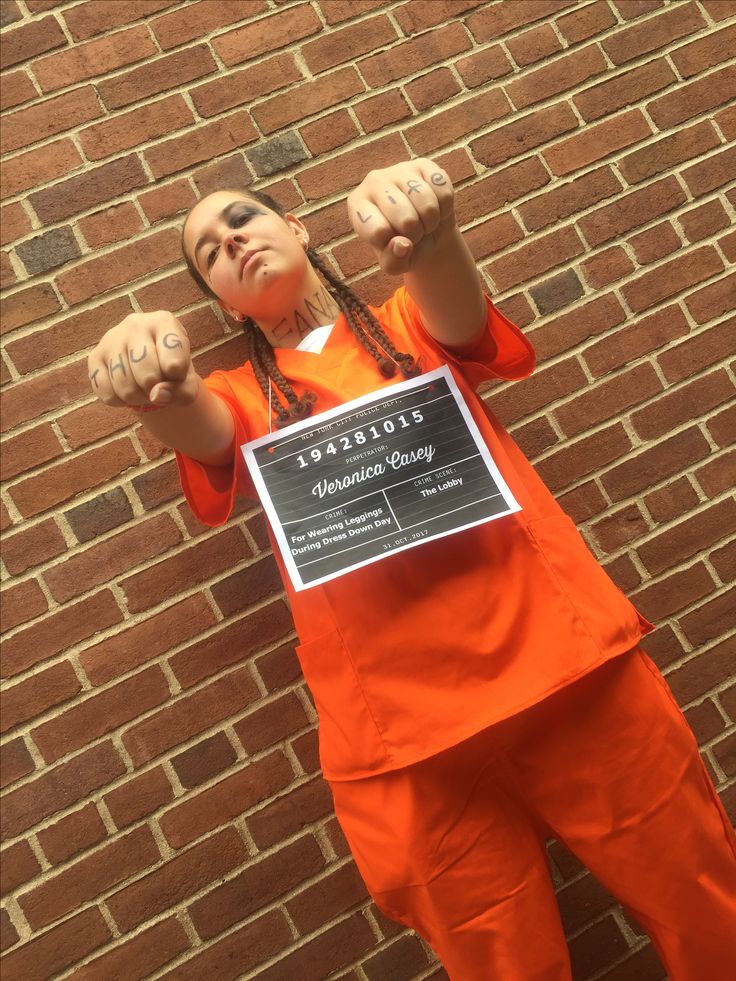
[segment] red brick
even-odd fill
[[[50,188],[31,195],[29,200],[40,219],[46,223],[53,223],[98,205],[146,184],[149,181],[137,156],[132,154],[84,172]]]
[[[193,114],[180,95],[173,95],[127,112],[115,115],[113,118],[87,127],[80,132],[79,139],[86,155],[91,160],[98,160],[124,150],[130,149],[155,138],[170,134],[194,121]]]
[[[719,138],[710,120],[704,120],[699,123],[649,144],[625,156],[619,161],[618,165],[627,183],[631,185],[673,168],[682,162],[703,154],[719,144]]]
[[[70,172],[82,165],[83,161],[76,147],[70,140],[65,138],[4,160],[0,166],[2,177],[2,197],[8,197],[29,190]]]
[[[432,30],[394,45],[382,52],[370,55],[358,61],[357,66],[370,91],[377,89],[393,81],[397,81],[410,74],[414,74],[433,65],[456,57],[473,46],[464,25],[456,21],[451,21]]]
[[[682,247],[680,236],[669,221],[664,221],[648,229],[629,238],[628,243],[634,252],[637,262],[641,265],[646,265],[679,251]]]
[[[46,93],[108,73],[158,53],[145,24],[130,29],[118,32],[42,59],[34,63],[33,70],[43,92]]]
[[[222,627],[218,631],[171,656],[169,663],[179,683],[186,689],[234,664],[240,663],[257,650],[274,642],[283,637],[293,629],[293,620],[282,600],[277,600],[241,619]]]
[[[2,137],[0,141],[2,152],[7,153],[73,128],[102,114],[93,86],[84,86],[25,109],[21,109],[5,117]]]
[[[605,52],[615,65],[621,65],[649,52],[665,50],[677,39],[695,33],[707,25],[696,3],[686,2],[652,17],[647,18],[645,22],[620,29],[603,40],[601,44]]]
[[[138,195],[138,201],[144,212],[148,221],[152,224],[162,219],[172,217],[193,207],[198,200],[187,179],[179,179],[170,183]]]
[[[1,593],[2,613],[2,625],[4,631],[9,631],[21,624],[33,619],[46,612],[48,608],[48,603],[36,579],[31,579],[21,583],[6,587]]]
[[[109,897],[106,903],[116,923],[121,930],[127,932],[173,906],[177,906],[193,894],[218,881],[248,858],[248,853],[244,842],[235,828],[230,827],[170,859],[157,869]]]
[[[355,184],[355,174],[364,174],[372,168],[387,167],[406,157],[406,149],[398,133],[393,133],[388,136],[381,137],[364,146],[358,147],[306,168],[297,175],[297,182],[307,201],[319,200],[330,195],[353,188]]]
[[[114,487],[64,512],[64,516],[78,542],[85,543],[132,520],[134,516],[132,507],[122,487]]]
[[[336,31],[331,31],[316,40],[301,46],[301,53],[309,69],[314,75],[347,61],[353,61],[360,56],[390,44],[398,39],[396,29],[385,14],[380,14]]]
[[[46,763],[51,763],[132,720],[167,701],[170,696],[169,686],[159,665],[152,665],[141,672],[111,687],[90,696],[32,730],[32,736]]]
[[[0,703],[2,707],[0,731],[4,732],[41,715],[49,710],[73,698],[81,689],[81,683],[69,661],[62,661],[44,670],[35,673],[27,679],[12,686],[5,686],[0,696]]]
[[[88,245],[94,249],[109,245],[119,241],[131,239],[135,234],[143,229],[143,222],[134,205],[127,201],[120,204],[106,208],[79,221],[79,227]]]
[[[237,762],[237,754],[232,744],[224,732],[220,732],[196,744],[189,749],[171,758],[171,764],[184,789],[190,789],[211,780],[217,775]]]
[[[162,766],[157,766],[145,772],[127,777],[126,782],[102,797],[117,828],[120,829],[140,820],[174,799],[174,791]]]
[[[17,340],[8,342],[6,349],[14,364],[22,374],[37,370],[62,358],[96,344],[105,330],[123,320],[133,309],[128,296],[122,296],[89,310],[75,314]]]
[[[37,97],[37,92],[29,76],[25,70],[18,70],[7,74],[3,77],[3,84],[0,88],[0,111],[4,112],[14,107]]]
[[[170,274],[157,280],[154,284],[142,286],[134,292],[135,301],[140,305],[143,312],[151,312],[163,309],[176,313],[182,308],[203,300],[203,295],[201,289],[192,278],[188,270],[184,269]]]
[[[591,387],[568,402],[554,410],[554,414],[566,436],[576,436],[595,425],[609,420],[640,402],[650,399],[662,391],[662,386],[656,373],[649,362],[635,367],[629,371]]]
[[[80,664],[94,685],[101,685],[153,659],[188,640],[214,625],[215,617],[203,594],[195,594],[161,612],[125,629],[121,629],[108,639],[88,648],[79,655]]]
[[[300,122],[309,116],[339,105],[364,92],[365,87],[354,68],[351,66],[300,85],[300,107],[296,106],[293,97],[288,92],[278,94],[251,110],[251,114],[260,129],[267,134],[273,133],[291,124]]]
[[[316,821],[330,821],[334,808],[330,790],[324,780],[318,777],[290,790],[288,796],[277,797],[247,817],[247,828],[260,851],[264,851],[281,842],[298,834],[306,824]]]
[[[68,557],[66,561],[46,571],[44,577],[54,598],[61,603],[106,582],[154,557],[162,554],[181,542],[181,532],[169,514],[160,514],[75,555]]]
[[[476,159],[487,167],[491,167],[511,158],[520,156],[537,146],[565,133],[578,128],[578,120],[569,105],[563,101],[548,107],[539,109],[534,113],[494,129],[492,133],[478,137],[470,142],[470,149]]]
[[[457,138],[461,132],[466,133],[472,129],[479,117],[490,121],[501,118],[509,114],[508,101],[499,89],[493,89],[468,97],[456,105],[439,112],[434,116],[405,129],[407,141],[416,155],[434,155],[436,149]],[[431,121],[436,119],[436,124],[432,126]]]
[[[370,898],[364,882],[353,862],[348,862],[305,889],[284,904],[298,931],[304,937],[345,913],[352,907]],[[421,959],[414,964],[417,971],[427,966],[427,959],[417,938],[412,938],[419,949]],[[383,971],[372,975],[375,980],[392,977],[388,963]],[[406,973],[404,977],[413,977],[411,973]]]
[[[555,494],[571,484],[611,463],[628,452],[631,447],[631,442],[620,422],[594,434],[580,439],[573,444],[564,446],[541,461],[536,462],[535,468],[542,479]]]
[[[142,276],[156,272],[163,267],[181,259],[178,230],[172,228],[162,230],[111,252],[106,255],[89,260],[58,276],[57,283],[64,298],[71,304],[76,304],[123,284],[128,284]]]
[[[314,121],[299,128],[299,132],[309,152],[314,156],[348,144],[359,135],[360,131],[347,110],[343,109]]]
[[[0,211],[0,245],[5,245],[27,235],[32,229],[30,218],[19,201],[2,207]]]
[[[92,801],[37,833],[38,840],[45,855],[52,865],[58,865],[104,840],[108,833],[105,825],[96,806]]]
[[[594,3],[555,19],[555,25],[562,36],[569,42],[576,43],[600,33],[615,25],[616,19],[611,9],[603,3]]]
[[[64,33],[55,17],[49,16],[16,27],[3,33],[2,53],[0,55],[0,70],[5,70],[11,66],[36,57],[42,53],[67,44],[67,40]]]
[[[253,755],[262,752],[292,737],[309,726],[310,721],[305,712],[304,707],[294,691],[287,692],[256,709],[247,716],[251,724],[247,726],[238,725],[234,728],[248,755]]]
[[[15,948],[5,955],[4,966],[7,978],[27,979],[53,976],[64,972],[78,961],[83,959],[112,938],[110,930],[97,907],[92,907],[68,919],[60,925],[38,936],[32,937],[27,943]]]
[[[712,418],[708,420],[707,427],[713,439],[719,447],[724,447],[736,442],[736,406],[732,406]]]
[[[3,535],[0,545],[0,552],[2,559],[11,575],[20,575],[32,567],[63,553],[66,549],[66,544],[63,536],[53,518],[48,518],[29,528],[27,527],[11,535]]]
[[[677,78],[664,57],[659,58],[630,69],[623,74],[602,81],[596,85],[591,85],[575,95],[572,100],[585,120],[589,122],[611,115],[617,110],[622,109],[676,82]]]
[[[725,149],[682,171],[681,175],[693,197],[698,198],[732,180],[732,175],[736,167],[736,146],[728,145]]]
[[[202,950],[176,967],[167,971],[168,981],[199,981],[203,978],[220,978],[232,973],[232,965],[237,963],[239,971],[254,968],[266,960],[277,956],[293,942],[292,931],[282,911],[276,908],[259,917]],[[288,977],[305,976],[297,974]]]
[[[633,457],[612,468],[600,477],[601,482],[613,502],[642,492],[670,476],[684,472],[689,467],[708,456],[710,448],[705,438],[696,426],[691,427],[651,447],[639,452]]]
[[[112,78],[104,79],[97,84],[100,96],[108,110],[117,109],[138,101],[159,95],[166,91],[209,74],[218,68],[207,45],[199,45],[148,62],[144,65]]]
[[[169,809],[158,821],[168,843],[174,848],[181,848],[223,824],[233,820],[245,811],[285,790],[294,779],[293,768],[281,750],[276,750],[261,759],[238,767],[237,771],[221,780],[213,786],[201,791]]]
[[[695,285],[723,270],[723,262],[713,246],[708,245],[680,255],[622,286],[621,291],[629,306],[635,313],[659,303],[691,286]]]
[[[240,105],[247,104],[291,83],[303,82],[303,76],[296,63],[293,53],[280,53],[257,64],[201,84],[190,90],[189,93],[199,114],[205,118],[213,116]]]
[[[41,870],[39,862],[30,846],[26,840],[19,840],[14,844],[7,847],[0,852],[0,894],[4,895],[15,890],[20,886],[34,878]]]
[[[730,60],[733,51],[736,46],[736,29],[732,24],[720,30],[712,30],[705,36],[679,47],[671,52],[671,58],[681,76],[686,79],[703,73],[712,67]]]
[[[585,252],[585,247],[574,227],[569,226],[561,228],[556,228],[545,235],[521,246],[512,252],[492,261],[485,267],[499,290],[504,291],[542,273],[553,269]]]
[[[120,882],[143,871],[160,860],[161,856],[150,829],[145,825],[106,845],[49,878],[35,888],[24,893],[18,901],[32,929],[38,930],[98,896]]]
[[[73,605],[68,605],[52,613],[37,623],[18,632],[11,637],[5,639],[3,676],[7,678],[18,674],[111,626],[122,621],[122,614],[110,590],[103,590],[98,593]]]
[[[144,154],[147,163],[156,178],[161,178],[248,143],[258,138],[258,134],[247,113],[235,113],[225,118],[204,126],[200,126],[190,132],[158,144],[146,150]]]
[[[666,570],[706,551],[724,538],[730,536],[736,528],[736,505],[732,499],[727,499],[686,517],[675,525],[659,533],[637,547],[637,555],[649,573],[654,576]]]
[[[78,754],[73,758],[54,767],[46,768],[37,778],[6,794],[2,814],[3,838],[17,836],[59,811],[72,805],[120,777],[126,770],[124,763],[111,742],[107,741]]]
[[[270,595],[282,592],[283,587],[277,564],[270,554],[251,564],[244,569],[216,583],[212,588],[213,598],[225,616],[229,617],[238,612],[265,599]]]
[[[78,494],[118,476],[127,469],[139,463],[139,456],[126,436],[104,446],[81,453],[47,469],[38,475],[26,478],[13,486],[10,491],[12,499],[24,517],[31,517],[65,501]]]
[[[0,754],[0,787],[4,788],[13,782],[32,773],[35,767],[34,761],[23,738],[19,736],[15,739],[9,741],[4,744],[2,754]]]
[[[14,946],[19,941],[19,935],[6,909],[2,908],[0,911],[0,952],[4,952]]]
[[[380,129],[387,124],[399,122],[410,118],[412,113],[401,90],[391,89],[372,98],[368,98],[352,107],[360,125],[366,133],[372,133]]]
[[[0,252],[0,289],[4,290],[16,283],[18,278],[11,262],[9,252]]]
[[[44,463],[62,455],[64,451],[50,423],[44,423],[4,442],[0,462],[0,479],[6,481],[26,471],[35,469]]]
[[[523,77],[510,82],[505,87],[505,91],[514,106],[518,109],[525,108],[549,97],[565,92],[606,71],[606,62],[597,44],[590,44],[555,59],[534,71],[526,73]]]
[[[583,131],[557,143],[549,148],[540,152],[555,176],[563,176],[604,158],[619,150],[646,139],[651,136],[650,126],[640,109],[631,109],[595,125],[585,127]]]
[[[338,976],[350,963],[366,960],[375,948],[376,941],[366,918],[362,912],[355,912],[318,934],[287,954],[282,954],[272,966],[259,972],[262,976],[262,981],[277,981],[281,978],[299,978],[310,977],[324,970],[326,978],[332,975]],[[250,967],[254,938],[250,940],[251,947],[243,950],[245,929],[229,935],[193,962],[188,962],[172,975],[171,981],[180,981],[185,978],[195,979],[203,976],[195,972],[211,969],[222,971],[230,958],[235,958],[240,965],[244,956]],[[270,925],[264,936],[269,942],[265,956],[272,960],[277,952],[271,950],[276,926]],[[258,920],[250,925],[249,933],[254,933]],[[436,981],[442,981],[443,971],[436,977]],[[400,965],[396,975],[400,977],[403,972]],[[288,946],[282,942],[281,952]],[[384,918],[387,923],[394,922]]]
[[[685,423],[704,415],[717,406],[733,398],[736,393],[725,369],[709,374],[671,392],[666,392],[660,396],[649,406],[631,415],[631,423],[638,434],[645,440],[652,440],[666,433]]]
[[[620,191],[620,184],[609,167],[603,166],[555,188],[545,189],[539,194],[519,205],[517,209],[527,230],[534,231],[558,223],[563,219],[602,200],[613,196]],[[525,164],[517,164],[501,173],[520,169]],[[459,191],[456,195],[456,214],[458,214],[457,198],[463,195]],[[536,180],[532,186],[535,190],[540,184]],[[516,195],[514,194],[506,199],[513,200]],[[505,189],[502,184],[499,189],[503,193]],[[488,180],[478,182],[489,184]],[[494,207],[492,197],[490,207]]]
[[[108,435],[129,428],[134,419],[129,411],[123,407],[108,407],[98,400],[59,417],[58,423],[64,435],[73,449],[82,448]]]
[[[694,471],[694,475],[704,493],[711,499],[733,489],[733,474],[736,468],[736,450],[719,455]]]
[[[642,189],[629,192],[610,204],[603,206],[579,219],[578,224],[587,242],[592,246],[597,246],[673,210],[684,203],[686,199],[677,181],[672,177],[667,177]]]
[[[120,585],[126,596],[129,611],[136,613],[165,601],[246,559],[251,555],[251,550],[239,528],[234,527],[216,533],[208,539],[193,545],[177,554],[123,580]]]
[[[60,309],[60,305],[52,286],[48,283],[43,283],[15,293],[5,298],[3,306],[3,318],[1,332],[5,333],[34,321],[42,319]]]
[[[149,18],[154,14],[175,4],[179,0],[116,0],[116,3],[94,4],[80,3],[64,12],[64,19],[75,41],[85,40],[97,34],[105,32],[113,28],[145,18]]]
[[[183,927],[176,917],[172,916],[120,943],[99,957],[74,970],[75,981],[97,981],[104,978],[120,978],[127,976],[148,977],[191,946]]]
[[[732,272],[727,276],[707,285],[689,296],[685,302],[690,313],[696,323],[701,324],[720,317],[734,310],[734,299],[736,287],[736,273]],[[731,326],[733,327],[735,321],[731,317]],[[723,325],[719,325],[718,330],[722,329]]]
[[[246,667],[232,672],[212,682],[206,687],[194,693],[181,695],[170,704],[143,721],[129,727],[122,735],[122,741],[137,768],[236,713],[240,712],[261,697],[252,675]]]
[[[217,159],[212,163],[202,164],[194,168],[191,174],[191,179],[194,183],[200,197],[224,187],[247,187],[251,181],[251,176],[242,154],[236,153],[229,156]]]
[[[295,651],[295,641],[288,641],[274,649],[254,658],[253,663],[266,688],[268,693],[281,690],[302,679],[302,672]]]
[[[733,626],[732,605],[732,597],[728,591],[710,599],[701,606],[680,618],[680,626],[687,639],[696,649],[706,645],[731,631]],[[693,675],[692,683],[697,686],[698,692],[733,676],[733,657],[724,660],[717,672],[716,677],[706,682],[707,676],[704,669],[699,677]],[[705,669],[712,651],[702,659],[706,662],[701,667]],[[711,670],[716,666],[712,664]]]
[[[699,499],[691,483],[686,477],[682,477],[644,496],[644,502],[654,521],[658,524],[664,524],[682,515],[688,511],[695,510],[699,503]]]
[[[481,49],[477,49],[467,56],[458,58],[454,62],[454,67],[467,88],[471,90],[479,87],[491,81],[513,73],[514,69],[508,56],[500,44],[496,44]]]
[[[255,58],[272,50],[290,45],[297,41],[322,31],[322,23],[310,5],[301,4],[296,7],[261,18],[253,23],[214,38],[212,45],[217,54],[228,67]]]
[[[150,26],[162,49],[166,50],[179,46],[232,23],[262,12],[251,4],[246,10],[239,4],[234,4],[229,0],[207,0],[207,2],[192,3],[174,12],[162,15],[149,22]]]
[[[597,291],[626,278],[634,269],[634,264],[622,247],[612,247],[594,255],[580,263],[579,267],[580,273],[585,281],[592,289]]]
[[[466,20],[468,28],[476,42],[486,41],[497,38],[514,30],[518,27],[555,15],[567,7],[574,6],[574,0],[535,0],[534,4],[493,5],[470,15]]]
[[[251,917],[254,913],[294,890],[298,886],[324,872],[325,861],[313,836],[303,833],[298,839],[264,857],[260,857],[241,872],[191,904],[188,909],[198,935],[206,941],[223,932],[241,920]],[[320,876],[320,885],[325,880]]]

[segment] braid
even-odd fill
[[[387,377],[392,377],[395,373],[395,364],[399,365],[402,374],[407,378],[416,376],[420,370],[415,360],[411,355],[397,351],[394,345],[368,307],[354,291],[339,279],[314,249],[307,249],[307,255],[313,267],[318,269],[335,290],[335,298],[358,340],[375,359],[382,374]],[[369,337],[376,341],[391,360],[379,354]]]

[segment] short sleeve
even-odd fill
[[[231,514],[236,494],[257,500],[258,496],[239,447],[250,439],[242,409],[227,379],[227,372],[215,371],[204,379],[204,385],[218,397],[222,399],[231,411],[235,427],[232,464],[225,466],[216,466],[205,464],[175,450],[175,456],[182,490],[193,513],[202,522],[213,527],[224,524]]]
[[[470,344],[449,347],[441,344],[428,333],[422,322],[419,307],[403,284],[385,306],[387,308],[393,303],[401,314],[408,330],[419,347],[429,348],[443,359],[460,367],[470,383],[476,386],[495,377],[511,380],[518,380],[530,376],[536,367],[536,354],[533,345],[520,329],[507,318],[493,303],[489,295],[483,291],[487,309],[487,316],[484,328],[478,339]]]

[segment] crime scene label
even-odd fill
[[[240,446],[270,522],[295,589],[299,591],[344,575],[364,565],[387,558],[395,553],[520,510],[478,429],[447,365],[432,371],[373,392]]]

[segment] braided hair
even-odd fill
[[[374,359],[381,374],[387,378],[395,376],[397,367],[405,378],[415,377],[421,371],[417,360],[409,354],[397,351],[393,343],[363,300],[338,277],[314,249],[308,248],[305,252],[310,263],[332,287],[328,292],[340,308],[358,341]],[[292,386],[276,364],[273,348],[252,318],[246,318],[242,325],[247,339],[249,356],[255,375],[266,400],[275,414],[275,428],[281,428],[310,415],[316,402],[316,395],[309,390],[299,399]],[[281,205],[263,190],[235,191],[250,198],[273,211],[285,220],[285,212]],[[203,278],[184,249],[182,228],[182,248],[188,271],[206,295],[213,299],[219,299]]]

